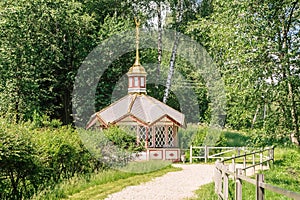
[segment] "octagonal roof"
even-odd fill
[[[114,103],[91,116],[86,128],[90,128],[97,123],[102,126],[107,127],[113,124],[118,124],[127,125],[132,124],[132,122],[145,126],[150,127],[157,124],[166,124],[171,123],[177,126],[186,127],[184,114],[176,110],[152,97],[148,96],[144,94],[129,94]]]

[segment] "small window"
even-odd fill
[[[139,83],[138,85],[138,77],[134,77],[134,87],[138,87]]]
[[[145,87],[145,78],[144,77],[140,77],[140,85],[141,87]]]
[[[132,87],[133,83],[132,85],[132,80],[133,80],[131,76],[129,79],[129,87]]]

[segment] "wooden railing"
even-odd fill
[[[225,156],[228,155],[230,153],[235,153],[240,156],[241,152],[247,152],[250,150],[246,147],[210,147],[205,145],[205,146],[198,147],[200,146],[190,146],[190,163],[194,162],[193,161],[193,159],[204,159],[205,163],[207,163],[208,159],[214,159],[231,158],[231,156]],[[192,150],[196,149],[200,151],[200,153],[195,154]],[[212,151],[216,151],[216,150],[221,152],[216,153],[212,153]]]
[[[236,169],[239,168],[242,170],[242,175],[247,175],[247,170],[252,168],[252,169],[254,173],[258,165],[260,170],[263,170],[265,164],[267,169],[270,167],[270,162],[274,162],[274,147],[268,147],[266,148],[257,150],[250,152],[245,151],[243,154],[238,153],[238,155],[232,155],[232,157],[225,158],[221,158],[221,163],[224,164],[229,161],[231,163],[229,166],[230,170],[235,172]]]
[[[242,155],[216,161],[214,175],[215,191],[219,198],[226,200],[229,198],[229,193],[228,186],[229,178],[233,178],[235,181],[235,200],[242,200],[242,182],[245,181],[256,186],[256,200],[263,200],[265,196],[265,189],[272,191],[276,193],[284,195],[288,197],[296,199],[300,199],[300,194],[295,192],[291,191],[275,186],[268,184],[264,182],[264,174],[256,174],[256,179],[251,179],[245,175],[246,169],[250,168],[254,168],[259,165],[262,168],[263,165],[272,161],[274,161],[274,147],[271,147]],[[225,161],[231,161],[231,163],[235,163],[236,159],[240,159],[238,158],[242,158],[243,162],[243,168],[233,168],[234,171],[230,170],[228,165],[226,165]],[[257,154],[260,155],[260,161],[257,163],[253,163],[249,166],[246,165],[246,157],[252,156]],[[262,156],[264,152],[268,152],[269,156],[265,157],[266,159]]]

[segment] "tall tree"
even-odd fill
[[[83,5],[77,2],[68,2],[57,0],[51,2],[37,1],[7,1],[3,2],[2,21],[1,25],[2,31],[0,34],[2,44],[0,55],[1,59],[0,63],[2,72],[1,75],[2,102],[5,104],[0,107],[1,112],[7,115],[12,115],[16,120],[23,119],[25,120],[30,119],[35,111],[47,114],[55,118],[59,118],[65,123],[71,123],[71,92],[73,87],[72,83],[77,69],[84,58],[94,45],[94,21],[91,16],[83,12]]]
[[[179,36],[178,27],[180,24],[182,20],[183,10],[183,0],[179,0],[178,2],[177,9],[177,14],[175,22],[177,29],[177,30],[175,33],[175,38],[172,50],[169,66],[169,71],[168,76],[166,81],[165,94],[164,92],[163,102],[166,103],[168,98],[170,89],[171,87],[171,83],[172,77],[174,73],[175,64],[177,49],[179,40]]]
[[[281,1],[274,1],[270,0],[262,2],[254,0],[245,2],[216,0],[218,1],[213,1],[213,15],[206,17],[200,17],[188,26],[187,32],[204,45],[208,50],[218,64],[226,84],[228,104],[228,124],[235,128],[250,128],[252,123],[252,127],[262,128],[279,138],[283,131],[287,135],[292,129],[296,136],[299,134],[299,120],[297,116],[299,112],[296,102],[299,98],[299,82],[297,78],[299,71],[297,64],[297,59],[299,55],[299,8],[298,1],[287,0]]]

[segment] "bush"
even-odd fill
[[[115,126],[114,126],[103,131],[104,134],[107,138],[109,140],[115,145],[119,148],[122,149],[127,150],[131,152],[137,152],[145,150],[143,145],[141,144],[137,144],[136,141],[136,137],[134,134],[126,132],[126,131],[122,129]]]
[[[249,137],[248,144],[250,146],[259,147],[263,147],[275,145],[283,146],[287,146],[291,145],[291,143],[288,136],[282,133],[274,132],[269,132],[264,129],[254,129],[249,131],[250,139]]]
[[[26,198],[30,197],[33,191],[37,189],[38,179],[35,175],[40,173],[40,163],[37,156],[38,155],[36,150],[24,131],[18,127],[6,127],[2,121],[0,131],[0,176],[1,180],[0,185],[1,190],[0,195],[0,199],[19,199]]]
[[[187,128],[185,129],[179,129],[178,135],[179,137],[180,148],[183,149],[189,149],[190,146],[206,146],[204,145],[211,146],[226,146],[226,139],[223,132],[222,131],[218,129],[214,129],[206,126],[201,126],[194,124],[188,124]],[[193,154],[196,155],[204,155],[204,150],[202,149],[193,149]],[[185,155],[187,160],[190,158],[189,151],[186,151]],[[213,151],[210,152],[213,153]]]
[[[189,149],[190,145],[197,146],[202,146],[206,145],[211,146],[222,146],[226,143],[226,139],[222,131],[218,129],[211,128],[206,126],[201,126],[194,124],[188,124],[186,129],[179,129],[178,136],[179,138],[180,148],[185,149]]]
[[[61,126],[57,121],[45,123],[48,126],[39,126],[35,123],[31,122],[20,124],[10,124],[4,119],[0,119],[0,190],[0,199],[19,199],[30,198],[36,192],[44,188],[53,186],[64,179],[67,179],[77,174],[92,172],[102,167],[101,163],[92,157],[91,155],[83,145],[80,138],[75,130],[69,126]]]

